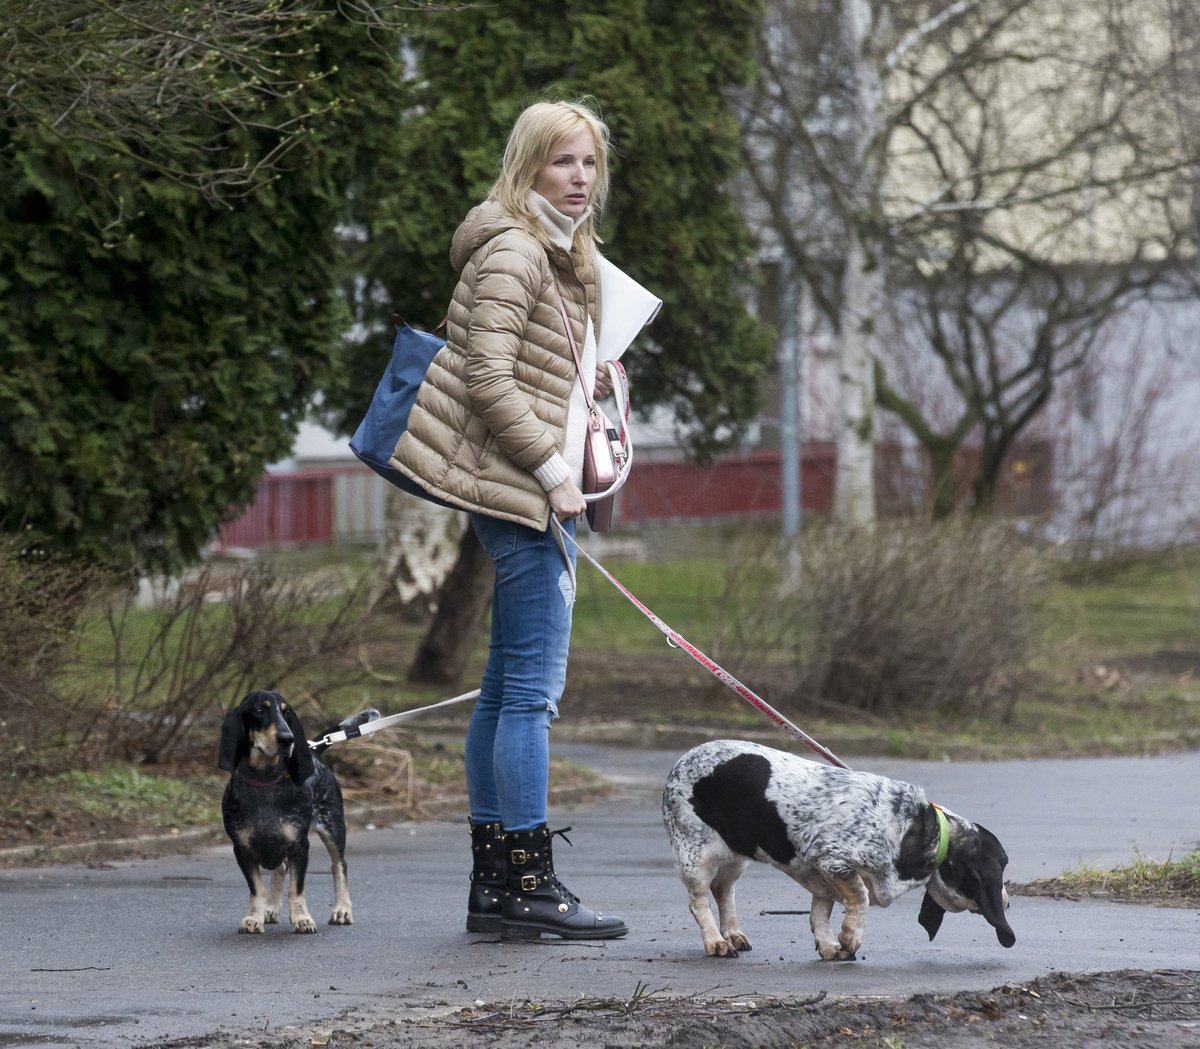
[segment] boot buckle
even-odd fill
[[[525,892],[532,892],[536,890],[538,886],[538,878],[534,875],[530,875],[526,874],[521,877],[521,889]]]
[[[529,858],[526,850],[520,849],[510,850],[509,857],[509,862],[515,865],[523,865],[527,863]]]

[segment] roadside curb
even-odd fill
[[[84,842],[44,845],[34,844],[0,850],[0,868],[70,864],[142,858],[167,852],[180,852],[217,842],[224,835],[223,828],[204,826],[157,834],[115,839],[96,839]]]
[[[667,750],[683,752],[705,742],[721,739],[746,740],[781,749],[795,748],[800,753],[809,753],[808,748],[781,728],[758,729],[732,726],[703,726],[622,720],[593,722],[577,721],[556,722],[552,731],[553,741],[559,743],[593,743],[638,750]],[[820,734],[820,743],[839,754],[861,756],[886,755],[892,747],[882,734],[839,735],[834,731],[825,731]],[[432,736],[462,735],[463,723],[429,719],[421,722],[422,733]],[[954,748],[947,746],[945,750],[949,755]]]
[[[34,844],[0,849],[0,869],[98,863],[153,858],[226,843],[228,839],[222,826],[205,825],[172,831],[126,838],[98,839],[82,842],[45,845]],[[361,830],[371,827],[418,822],[411,807],[402,805],[360,804],[348,803],[345,808],[348,828]],[[417,809],[423,819],[450,821],[460,820],[466,828],[468,803],[466,795],[452,795],[424,800]],[[606,784],[581,787],[573,786],[550,789],[550,801],[559,804],[574,804],[591,800],[612,789]]]

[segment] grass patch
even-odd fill
[[[691,558],[665,563],[650,563],[614,560],[605,567],[664,622],[693,643],[702,647],[711,645],[724,619],[721,599],[725,584],[726,564],[717,558]],[[661,650],[663,635],[608,580],[581,559],[577,575],[578,585],[572,632],[572,650],[589,647],[631,653]]]
[[[151,773],[126,763],[115,763],[100,769],[21,779],[6,784],[6,793],[0,801],[0,847],[124,838],[148,834],[161,834],[200,825],[221,826],[220,804],[225,778],[204,771],[172,769],[170,776]]]
[[[1193,851],[1181,857],[1158,861],[1139,857],[1128,865],[1109,870],[1100,869],[1092,865],[1083,865],[1052,879],[1044,879],[1013,887],[1025,895],[1034,895],[1075,898],[1097,898],[1140,903],[1159,903],[1191,906],[1200,900],[1200,851]]]
[[[1045,640],[1050,645],[1070,645],[1111,656],[1156,649],[1195,648],[1200,627],[1200,549],[1188,547],[1150,557],[1091,566],[1063,565],[1058,583],[1049,590],[1042,612],[1042,627]]]
[[[85,812],[96,817],[123,820],[135,814],[159,826],[177,823],[197,823],[220,819],[219,795],[215,798],[208,784],[170,778],[142,771],[135,766],[113,765],[106,769],[93,772],[75,770],[50,778],[48,785],[51,790],[65,789],[78,798],[78,805]]]

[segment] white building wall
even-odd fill
[[[1124,311],[1106,327],[1087,366],[1061,384],[1037,431],[1056,441],[1056,486],[1061,504],[1050,526],[1050,535],[1059,541],[1088,544],[1101,553],[1116,545],[1159,546],[1200,540],[1200,303],[1138,304]]]

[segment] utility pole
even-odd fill
[[[799,394],[800,327],[798,321],[800,303],[796,267],[786,249],[781,255],[779,269],[779,356],[781,469],[782,529],[784,540],[791,540],[799,531],[802,517],[801,446]]]

